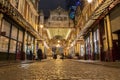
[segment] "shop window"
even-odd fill
[[[2,26],[2,30],[0,31],[5,32],[5,36],[8,36],[9,38],[10,30],[10,23],[9,23],[5,20],[3,20]]]
[[[19,30],[19,32],[18,41],[24,42],[23,41],[23,32]]]
[[[86,54],[90,54],[90,48],[89,37],[86,39]]]
[[[97,28],[97,39],[99,42],[99,30]]]
[[[81,55],[80,53],[81,57],[83,57],[85,52],[84,51],[84,45],[81,45],[80,47],[80,51]]]
[[[99,35],[98,31],[99,33],[98,29],[94,31],[94,52],[97,54],[99,54],[99,44],[98,43],[99,39]]]
[[[11,38],[16,39],[17,39],[17,31],[18,29],[14,26],[12,26]]]
[[[112,35],[113,39],[114,40],[118,40],[118,35],[113,33]]]
[[[17,44],[17,52],[22,50],[22,44],[23,43],[19,42]]]
[[[31,43],[31,48],[33,53],[34,49],[34,39],[33,36],[31,41],[33,41]]]
[[[8,47],[9,39],[5,37],[1,36],[0,37],[0,52],[7,52],[8,51]]]
[[[16,51],[16,41],[14,40],[10,40],[10,53],[15,53]]]

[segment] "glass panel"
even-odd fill
[[[97,51],[96,46],[96,40],[97,42],[96,37],[96,31],[94,31],[94,50],[95,54],[97,52],[96,49]]]
[[[98,42],[99,38],[98,29],[94,31],[94,51],[97,55],[99,53],[98,50],[99,47],[97,46],[99,45]]]
[[[33,53],[34,49],[34,39],[33,37],[31,41],[33,41],[31,43],[31,48]]]
[[[0,52],[7,52],[8,50],[8,45],[9,39],[5,37],[1,36],[0,39]]]
[[[17,52],[23,50],[21,49],[22,47],[22,43],[18,42],[17,47]]]
[[[97,28],[97,39],[99,42],[99,30]]]
[[[81,44],[80,49],[81,54],[80,54],[83,58],[84,54],[84,45],[82,45]]]
[[[86,40],[86,54],[88,54],[88,37]]]
[[[16,41],[15,40],[11,40],[10,43],[10,53],[15,53],[16,49]]]
[[[3,20],[2,27],[2,32],[5,32],[6,36],[8,36],[9,38],[10,30],[10,23],[6,22],[8,21]]]
[[[16,39],[17,39],[17,29],[14,25],[12,28],[11,38]]]
[[[94,42],[96,42],[96,32],[94,30]]]
[[[23,32],[21,31],[19,31],[19,35],[18,40],[22,42],[23,42]]]

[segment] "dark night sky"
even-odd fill
[[[60,6],[65,9],[67,9],[67,5],[66,0],[40,0],[39,6],[39,10],[43,10],[45,17],[48,17],[49,15],[49,11],[55,9],[59,6]]]

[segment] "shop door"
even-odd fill
[[[92,60],[92,56],[91,47],[90,41],[90,37],[89,36],[86,40],[86,49],[85,58],[88,60]]]
[[[120,60],[120,4],[119,4],[114,8],[113,9],[110,14],[111,30],[112,32],[113,45],[113,48],[112,53],[113,61]]]
[[[113,59],[113,61],[120,60],[120,31],[118,32],[116,33],[118,34],[114,34],[113,37],[113,49],[112,51],[113,55],[112,53]],[[117,38],[115,40],[115,35],[117,35]]]

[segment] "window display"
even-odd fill
[[[0,52],[7,52],[8,50],[8,45],[9,39],[5,37],[1,36],[0,39]]]
[[[5,32],[6,35],[4,35],[9,37],[10,31],[10,23],[9,23],[5,20],[3,20],[2,27],[2,32]]]
[[[22,43],[23,39],[23,32],[21,31],[19,31],[18,41],[21,41]]]
[[[17,52],[23,50],[21,49],[22,47],[22,43],[18,42],[17,45]]]
[[[14,40],[10,40],[10,53],[15,53],[16,49],[16,41]]]
[[[84,51],[84,45],[81,45],[80,48],[80,54],[81,52],[80,56],[83,57],[85,52]]]
[[[98,31],[99,33],[98,29],[94,31],[94,53],[99,54],[99,50],[98,52],[99,48],[98,50],[99,46],[98,48],[99,43],[98,45],[99,36]]]
[[[17,28],[14,26],[12,26],[11,38],[16,39],[17,39]]]

